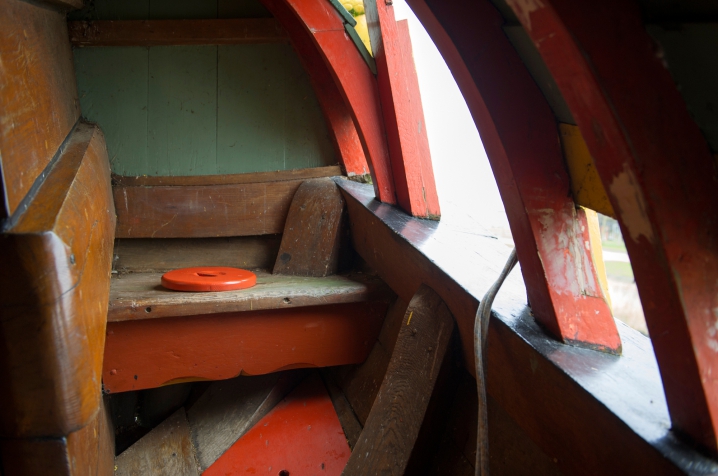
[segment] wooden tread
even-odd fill
[[[108,315],[108,322],[246,311],[280,309],[384,300],[390,299],[393,295],[389,287],[378,278],[364,274],[339,275],[317,278],[272,275],[265,272],[257,272],[257,285],[252,288],[237,291],[194,293],[173,291],[163,288],[160,284],[161,273],[143,273],[120,275],[112,279]]]

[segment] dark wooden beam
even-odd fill
[[[281,243],[272,274],[314,277],[321,277],[335,274],[339,267],[339,254],[342,237],[342,229],[345,205],[344,200],[335,183],[330,179],[319,179],[304,182],[294,195],[285,225]]]
[[[109,46],[224,45],[287,42],[288,36],[277,20],[270,18],[259,18],[253,19],[245,18],[243,19],[203,19],[181,20],[121,20],[69,21],[68,27],[71,44],[76,47]]]
[[[713,453],[718,455],[718,381],[712,373],[718,372],[718,342],[715,338],[718,315],[718,185],[714,160],[707,142],[691,116],[654,43],[647,33],[637,4],[615,0],[603,2],[551,0],[529,6],[518,1],[509,0],[509,4],[534,42],[563,95],[582,132],[621,226],[661,372],[673,426]]]
[[[277,182],[216,185],[130,186],[118,185],[112,188],[117,211],[117,238],[194,238],[244,236],[282,233],[293,195],[304,180],[290,180]]]
[[[281,240],[281,235],[263,235],[257,236],[218,238],[119,239],[115,240],[113,269],[120,275],[131,273],[165,272],[180,268],[202,266],[224,266],[248,269],[270,269],[274,265]]]
[[[453,316],[439,295],[428,286],[422,285],[411,300],[404,316],[395,347],[380,389],[362,432],[343,473],[347,476],[377,474],[403,474],[412,452],[449,343],[454,326]]]
[[[381,327],[388,303],[379,301],[260,311],[251,311],[195,316],[114,322],[108,323],[103,375],[104,390],[109,393],[150,388],[183,381],[228,379],[240,375],[258,375],[294,368],[331,366],[358,363],[365,360]]]

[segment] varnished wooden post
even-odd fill
[[[403,474],[420,430],[429,401],[450,340],[454,325],[452,314],[440,296],[428,286],[422,285],[411,300],[403,319],[397,340],[385,377],[362,432],[343,473],[344,476],[395,475]]]
[[[551,0],[528,2],[509,0],[510,5],[534,42],[563,95],[585,139],[622,229],[662,377],[673,426],[714,453],[718,452],[716,433],[718,426],[718,341],[715,337],[718,305],[718,187],[713,156],[702,133],[690,116],[683,100],[644,26],[638,4],[616,0],[602,2]]]

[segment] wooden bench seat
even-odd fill
[[[360,274],[314,278],[272,275],[258,271],[258,285],[244,290],[213,293],[189,293],[166,290],[160,286],[160,273],[141,273],[121,275],[112,279],[103,375],[104,392],[111,393],[150,388],[186,381],[227,379],[240,375],[260,375],[291,368],[336,366],[364,362],[377,338],[389,304],[396,297],[389,287],[376,277]]]
[[[389,287],[378,278],[364,274],[338,275],[316,278],[275,275],[262,271],[257,271],[257,286],[247,289],[234,291],[197,293],[172,291],[162,287],[160,283],[161,273],[137,273],[120,275],[112,279],[108,315],[108,322],[179,316],[262,310],[281,310],[301,307],[383,300],[389,299],[393,294]]]

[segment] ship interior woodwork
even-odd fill
[[[451,69],[480,133],[504,203],[519,262],[489,307],[490,323],[477,368],[477,312],[512,252],[492,236],[464,232],[442,220],[407,23],[396,20],[390,0],[0,0],[0,476],[32,475],[375,474],[534,476],[613,474],[718,475],[718,380],[711,372],[718,359],[718,165],[718,110],[712,108],[718,69],[704,52],[718,41],[717,9],[711,2],[542,0],[407,0]],[[617,219],[623,231],[651,338],[614,319],[594,236],[596,211]],[[161,286],[163,273],[180,268],[221,266],[245,269],[257,274],[254,287],[220,292],[178,292]],[[358,3],[368,25],[365,43],[355,17],[342,5]]]

